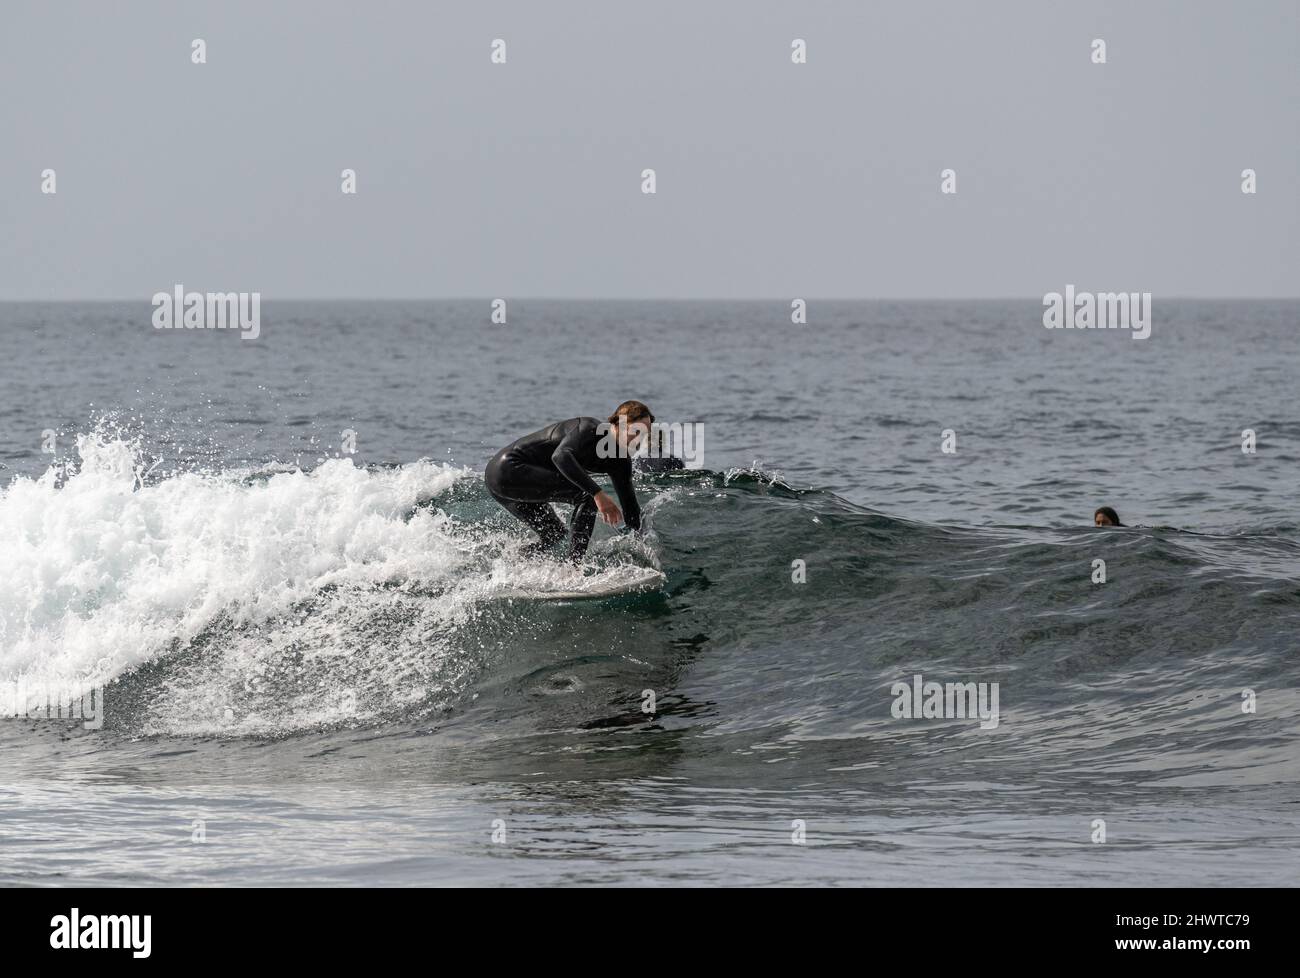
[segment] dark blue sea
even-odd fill
[[[94,691],[102,727],[23,708],[0,722],[0,885],[180,885],[1294,885],[1300,881],[1300,302],[1184,301],[1156,297],[1149,339],[1121,330],[1044,330],[1040,301],[809,302],[807,324],[792,324],[789,302],[511,301],[506,324],[491,323],[489,301],[263,302],[258,339],[220,330],[154,329],[149,303],[0,303],[0,689]],[[499,447],[554,420],[607,414],[627,397],[647,401],[660,421],[702,425],[701,468],[638,479],[648,530],[641,539],[598,528],[587,571],[654,566],[667,576],[662,590],[601,600],[546,602],[512,596],[545,571],[519,553],[528,536],[484,491],[482,467]],[[901,716],[896,687],[916,678],[997,690],[998,716]],[[1125,527],[1092,526],[1099,505],[1115,507]]]

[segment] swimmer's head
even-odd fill
[[[647,405],[637,400],[628,400],[621,403],[612,415],[607,420],[617,433],[621,448],[629,452],[635,451],[649,434],[654,417]]]
[[[1123,526],[1116,512],[1113,508],[1106,506],[1098,508],[1094,514],[1094,524],[1099,527],[1108,526]]]

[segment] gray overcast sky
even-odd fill
[[[769,2],[765,0],[630,2],[16,2],[6,0],[0,11],[0,298],[143,298],[179,283],[198,291],[262,291],[264,298],[496,296],[708,297],[1035,296],[1065,287],[1219,296],[1299,294],[1300,4],[1287,2]],[[640,194],[641,169],[657,169],[658,196]],[[958,195],[938,193],[942,168],[957,170]],[[1090,64],[1091,38],[1106,39],[1109,64]],[[358,170],[358,195],[340,193],[342,168]],[[1240,193],[1240,171],[1258,170],[1259,194]],[[790,41],[807,39],[809,64],[791,64]],[[57,170],[58,195],[40,194],[40,172]],[[489,63],[491,40],[507,41],[508,64]],[[190,41],[207,41],[208,64],[190,64]]]

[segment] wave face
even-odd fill
[[[759,471],[689,472],[648,481],[647,538],[602,536],[592,554],[596,565],[662,565],[670,571],[666,592],[581,605],[537,605],[507,596],[560,571],[518,556],[525,535],[487,497],[477,472],[426,462],[367,470],[334,458],[309,471],[226,471],[149,479],[141,455],[125,442],[91,434],[78,441],[79,464],[12,483],[0,498],[0,530],[11,543],[0,571],[0,676],[31,689],[84,690],[107,685],[109,729],[121,735],[258,736],[446,721],[476,701],[475,721],[484,731],[525,718],[529,737],[565,729],[572,705],[555,716],[529,702],[558,664],[561,693],[585,688],[584,663],[597,660],[603,701],[588,702],[595,725],[640,722],[643,689],[658,687],[657,717],[725,735],[765,731],[775,752],[858,742],[875,754],[917,729],[891,715],[892,685],[920,674],[935,681],[999,683],[1003,726],[1017,733],[999,740],[961,723],[939,724],[958,746],[1023,762],[1027,752],[1067,764],[1078,774],[1131,769],[1247,783],[1294,772],[1297,668],[1290,648],[1300,627],[1300,547],[1288,528],[1222,537],[1155,528],[1120,531],[934,527],[875,514],[825,491],[797,490]],[[516,676],[522,666],[541,671],[523,692],[495,687],[497,669]],[[1244,690],[1254,690],[1260,712],[1244,716],[1238,707]],[[1107,583],[1091,580],[1097,558],[1107,561]],[[1142,744],[1159,730],[1159,752]],[[685,689],[674,678],[691,666]]]
[[[419,602],[392,588],[394,582],[451,580],[472,556],[450,546],[444,518],[428,512],[404,521],[418,500],[447,491],[464,473],[428,463],[372,474],[341,460],[330,460],[311,472],[188,474],[143,483],[144,462],[126,443],[91,435],[78,439],[79,466],[64,480],[54,468],[37,480],[16,479],[0,501],[0,532],[13,542],[0,575],[0,674],[33,687],[63,688],[71,696],[142,671],[162,684],[146,729],[177,733],[280,729],[324,722],[337,713],[329,701],[347,697],[352,655],[376,639],[402,643],[404,653],[366,669],[368,693],[398,701],[411,694],[413,675],[436,676],[441,656],[415,641],[421,633],[453,631],[461,602]],[[417,612],[403,630],[384,629],[385,609],[403,605]],[[285,695],[286,707],[272,711],[270,703]],[[222,727],[227,711],[240,719]]]

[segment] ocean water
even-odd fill
[[[0,303],[0,620],[0,689],[104,690],[103,727],[39,716],[0,719],[0,883],[7,885],[853,884],[874,885],[1293,885],[1300,881],[1300,418],[1300,302],[1159,300],[1148,340],[1120,331],[1046,331],[1039,302],[810,302],[808,325],[791,325],[787,302],[511,302],[508,325],[490,324],[488,302],[264,302],[261,336],[152,328],[148,303]],[[606,413],[629,396],[648,401],[660,419],[703,424],[703,469],[639,479],[650,531],[641,541],[597,528],[594,567],[655,566],[668,575],[664,591],[595,602],[537,603],[509,597],[551,571],[518,555],[527,536],[483,491],[481,467],[499,446],[554,419]],[[930,681],[998,684],[997,726],[974,717],[898,718],[894,685]],[[1112,504],[1128,527],[1095,529],[1090,514]]]

